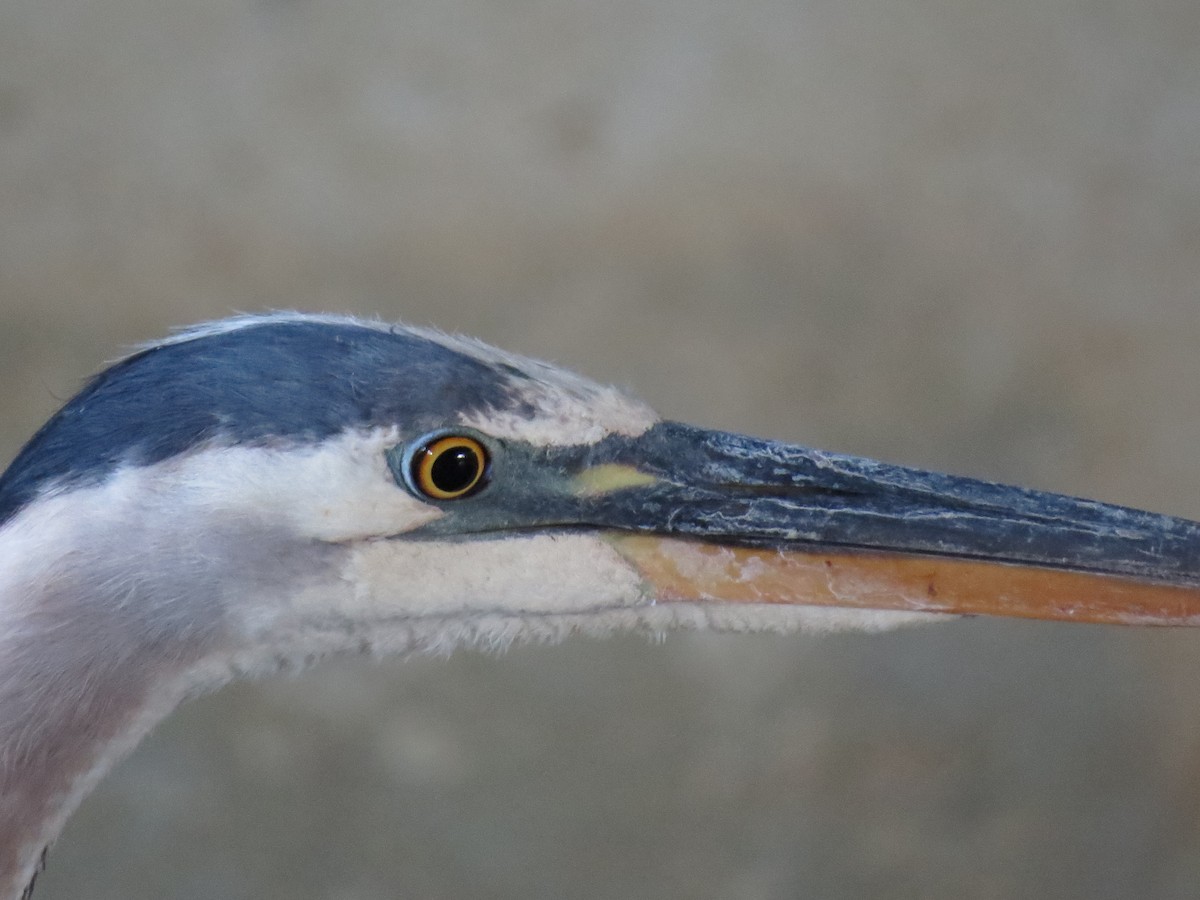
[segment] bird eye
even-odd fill
[[[483,487],[486,481],[489,460],[486,449],[477,439],[462,435],[444,435],[433,439],[418,447],[411,457],[409,472],[412,487],[419,493],[436,500],[450,500],[464,497]]]

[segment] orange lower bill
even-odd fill
[[[830,552],[747,548],[639,534],[614,533],[607,536],[615,548],[640,571],[660,602],[715,601],[733,603],[787,604],[969,615],[986,615],[1125,625],[1200,626],[1200,588],[1173,586],[1121,577],[997,562],[884,552]]]

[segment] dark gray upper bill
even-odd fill
[[[723,537],[770,543],[808,542],[849,548],[927,553],[1109,573],[1176,584],[1200,585],[1200,526],[1195,522],[1098,502],[925,471],[666,422],[644,436],[637,449],[640,468],[666,479],[685,478],[693,494],[671,514],[669,532],[714,538]]]
[[[920,553],[1113,574],[1171,584],[1200,586],[1200,525],[1190,521],[1096,502],[902,467],[664,421],[637,438],[612,436],[594,446],[550,450],[519,445],[503,445],[494,461],[495,483],[476,497],[444,505],[448,514],[420,532],[440,534],[567,526],[608,528],[684,536],[731,544],[780,546],[817,545],[837,548]],[[659,479],[655,485],[580,496],[570,491],[571,477],[589,466],[605,463],[630,465]]]

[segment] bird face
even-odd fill
[[[736,629],[879,628],[938,614],[985,614],[1124,624],[1190,624],[1200,621],[1200,528],[1190,522],[1087,501],[928,472],[663,421],[639,402],[561,370],[478,345],[450,342],[447,346],[488,371],[491,402],[431,408],[430,415],[340,436],[312,457],[327,472],[306,479],[313,489],[306,536],[347,549],[337,578],[354,586],[353,599],[336,613],[341,620],[402,623],[403,643],[443,647],[464,639],[500,644],[517,635],[555,636],[573,630],[690,625]],[[450,366],[434,393],[469,398],[477,368]],[[334,591],[318,590],[312,604],[327,612]],[[272,486],[263,504],[298,495]]]
[[[492,436],[477,428],[442,429],[388,450],[388,466],[395,482],[437,513],[396,538],[456,544],[467,559],[488,542],[503,540],[512,551],[536,536],[572,536],[593,555],[606,546],[633,569],[638,583],[623,605],[665,607],[686,618],[685,607],[698,607],[741,628],[798,622],[786,607],[804,607],[818,624],[884,625],[914,613],[974,613],[1126,624],[1192,624],[1200,613],[1200,531],[1191,523],[1102,504],[916,470],[660,421],[635,434],[610,432],[593,443],[560,446]],[[563,560],[528,561],[542,574],[562,570],[570,544],[562,545]]]

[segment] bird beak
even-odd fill
[[[714,601],[727,603],[790,604],[957,614],[979,614],[1115,624],[1200,625],[1200,524],[1100,503],[890,465],[671,423],[664,423],[616,447],[590,475],[581,476],[580,494],[590,493],[593,523],[606,528],[606,540],[642,574],[648,593],[659,603]]]

